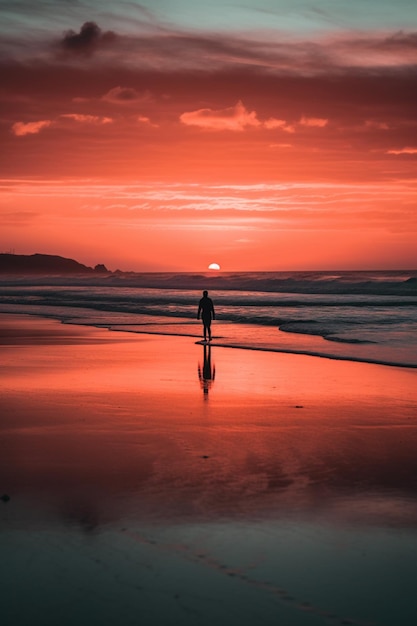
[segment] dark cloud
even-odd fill
[[[117,39],[117,35],[112,31],[107,31],[103,32],[95,22],[85,22],[82,26],[79,33],[76,33],[72,30],[68,31],[64,36],[60,43],[61,49],[69,53],[89,55],[96,51],[97,49],[113,43]]]
[[[128,87],[122,87],[118,86],[110,89],[101,99],[112,103],[121,104],[126,104],[142,102],[149,102],[152,98],[150,92],[146,91],[139,93],[136,89]]]
[[[407,33],[402,32],[404,31],[400,31],[389,37],[381,42],[381,46],[384,46],[388,49],[392,48],[399,49],[404,49],[412,51],[417,51],[417,32]]]

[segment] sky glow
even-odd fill
[[[8,2],[0,0],[1,106],[1,215],[0,252],[63,254],[87,264],[105,263],[110,269],[158,271],[193,271],[206,269],[214,256],[224,270],[373,269],[417,268],[417,216],[416,208],[417,118],[415,105],[417,53],[417,16],[414,2],[329,1],[192,2],[188,0],[140,2]]]

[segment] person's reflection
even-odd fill
[[[214,363],[212,366],[211,357],[211,346],[203,345],[203,367],[200,362],[198,365],[198,374],[200,382],[201,387],[203,390],[204,398],[208,400],[208,394],[210,389],[213,384],[215,377],[215,368]]]

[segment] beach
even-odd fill
[[[417,620],[417,603],[414,589],[417,572],[417,370],[308,356],[200,345],[193,337],[138,334],[71,324],[34,316],[0,315],[1,395],[1,581],[5,599],[2,609],[3,624],[81,625],[134,624],[247,626],[254,624],[281,626],[335,624],[410,626]]]

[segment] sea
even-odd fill
[[[212,346],[300,354],[327,358],[366,362],[398,367],[417,368],[417,270],[398,271],[271,272],[149,273],[116,272],[103,275],[69,276],[0,276],[0,313],[27,314],[57,319],[66,324],[81,324],[122,332],[184,336],[195,342],[202,340],[202,325],[197,319],[198,303],[203,290],[207,290],[214,303],[216,315],[212,328],[213,333]]]

